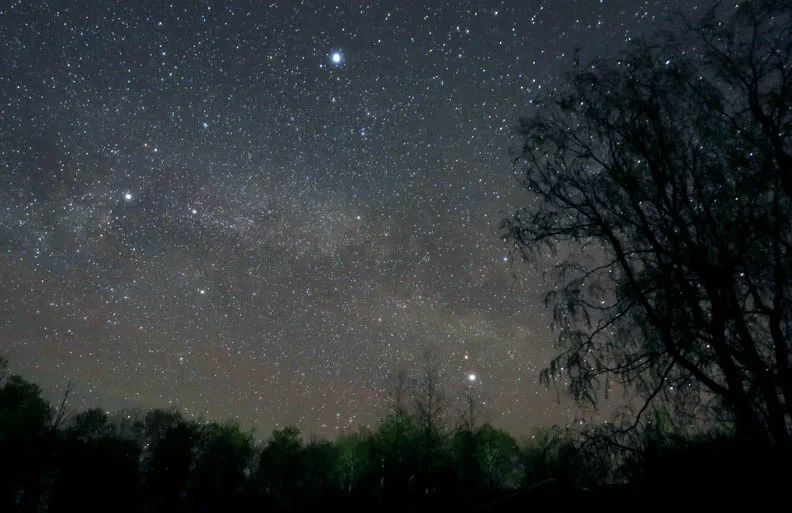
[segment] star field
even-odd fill
[[[584,59],[616,53],[628,40],[657,27],[677,8],[696,9],[689,1],[529,0],[518,2],[196,2],[13,2],[0,8],[0,279],[0,351],[16,370],[40,383],[52,398],[71,379],[80,405],[107,408],[173,406],[212,419],[234,418],[265,430],[292,423],[309,432],[328,435],[375,420],[383,411],[385,374],[400,367],[415,372],[427,347],[440,356],[451,401],[466,386],[476,387],[491,421],[520,434],[535,425],[570,421],[582,413],[538,384],[537,373],[553,353],[548,311],[542,307],[545,262],[534,269],[511,260],[497,230],[501,216],[531,199],[518,189],[509,155],[510,131],[536,95],[552,87],[560,72],[572,65],[578,47]]]

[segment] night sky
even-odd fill
[[[583,59],[614,54],[629,40],[661,26],[674,9],[695,3],[684,1],[591,0],[324,2],[154,2],[150,1],[4,2],[0,10],[0,349],[13,370],[38,383],[54,399],[69,379],[75,383],[75,407],[121,408],[167,406],[210,419],[234,419],[265,432],[288,423],[324,437],[373,421],[383,413],[385,374],[401,367],[417,373],[426,347],[441,358],[451,409],[460,390],[471,385],[485,402],[485,419],[519,434],[538,424],[570,422],[586,413],[538,384],[538,372],[553,353],[553,336],[542,300],[550,258],[535,268],[510,259],[497,227],[502,217],[531,199],[517,184],[509,155],[511,131],[537,94],[552,88],[580,46]]]

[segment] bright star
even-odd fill
[[[133,195],[129,192],[125,192],[124,194],[124,198],[126,201],[130,201],[133,199]]]
[[[468,375],[468,379],[470,382],[474,382],[478,379],[477,378],[476,374],[472,373]]]
[[[340,50],[332,50],[329,55],[329,60],[331,66],[339,68],[345,65],[345,58],[344,53]]]

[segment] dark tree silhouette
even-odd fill
[[[535,112],[521,121],[519,132],[522,142],[518,157],[523,185],[532,195],[529,205],[504,221],[505,236],[525,258],[544,257],[559,249],[564,256],[557,268],[557,286],[546,298],[553,308],[562,354],[545,370],[544,379],[563,376],[574,398],[594,402],[606,379],[613,379],[639,392],[645,401],[666,400],[677,406],[708,404],[710,412],[725,411],[741,436],[763,444],[788,447],[792,442],[792,371],[789,354],[792,337],[792,48],[792,2],[759,0],[744,2],[725,19],[716,8],[696,24],[685,22],[682,30],[633,44],[620,58],[576,65],[558,91],[538,100]]]
[[[141,505],[138,492],[140,448],[135,439],[123,436],[105,412],[97,409],[90,409],[75,415],[65,426],[55,455],[56,467],[53,477],[52,491],[49,500],[49,511],[56,512],[82,511],[90,512],[106,511],[110,504],[115,511],[139,511]]]
[[[467,383],[458,400],[457,411],[459,426],[459,430],[474,431],[479,420],[480,411],[480,405],[481,401],[477,390],[472,383]]]
[[[425,350],[423,363],[419,375],[414,381],[413,387],[416,416],[419,426],[429,437],[435,436],[443,427],[446,404],[446,399],[442,384],[442,369],[437,356],[429,350]]]
[[[438,355],[429,349],[425,349],[422,364],[412,386],[417,433],[412,442],[417,450],[417,466],[413,468],[414,480],[414,490],[423,495],[434,495],[440,490],[449,486],[452,480],[450,467],[453,463],[450,459],[445,447],[447,442],[446,421],[447,398],[443,382],[443,369]]]
[[[0,511],[34,511],[38,509],[43,486],[43,474],[46,469],[46,454],[53,441],[50,429],[53,408],[42,398],[40,388],[17,375],[6,375],[6,361],[0,357],[0,452],[2,459],[0,466]]]
[[[142,464],[145,477],[144,486],[147,494],[150,498],[150,511],[161,512],[182,511],[186,508],[184,498],[189,487],[190,473],[193,461],[193,452],[199,436],[199,428],[193,423],[185,420],[177,411],[152,410],[145,416],[143,443],[144,451]]]
[[[305,474],[304,447],[299,430],[293,427],[287,427],[281,430],[275,430],[269,439],[260,456],[256,476],[257,484],[266,496],[288,503],[296,498],[300,489],[305,485]]]
[[[188,506],[191,511],[234,511],[239,509],[244,500],[247,477],[250,473],[255,454],[254,444],[252,434],[243,431],[236,423],[210,423],[201,426],[191,477]]]

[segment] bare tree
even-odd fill
[[[389,374],[386,381],[386,392],[388,396],[388,406],[391,413],[398,415],[402,415],[406,413],[406,408],[405,404],[409,397],[410,391],[410,379],[406,370],[401,368]]]
[[[74,390],[74,384],[70,380],[66,385],[57,409],[55,412],[52,422],[51,430],[54,434],[67,418],[69,414],[68,400]]]
[[[460,424],[460,429],[467,431],[474,431],[479,419],[479,412],[480,400],[477,391],[474,387],[474,383],[467,383],[460,398],[460,403],[458,409],[458,413]]]
[[[535,113],[520,122],[522,145],[517,158],[523,186],[532,194],[530,205],[503,222],[505,236],[522,256],[531,260],[563,248],[567,255],[556,267],[557,286],[546,297],[553,310],[561,353],[542,374],[546,381],[563,375],[574,398],[595,403],[603,379],[614,379],[639,393],[646,402],[635,420],[655,401],[725,407],[741,435],[765,443],[792,446],[792,279],[792,4],[779,0],[744,1],[731,17],[723,20],[715,10],[678,32],[634,44],[620,57],[573,68],[562,88],[538,101]],[[598,255],[594,260],[579,259],[579,254]]]
[[[442,371],[440,363],[435,353],[427,349],[423,355],[423,364],[418,377],[414,383],[416,417],[419,426],[427,433],[434,433],[440,430],[443,424],[446,404],[445,394],[442,388]]]

